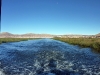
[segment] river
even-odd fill
[[[8,43],[2,43],[0,46],[0,75],[100,75],[100,54],[93,53],[90,48],[82,48],[76,45],[70,45],[70,44],[55,40],[51,39],[37,39],[35,40],[31,40],[18,42]]]

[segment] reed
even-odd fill
[[[71,44],[76,45],[78,45],[82,47],[89,47],[93,49],[95,51],[100,53],[100,38],[60,38],[56,37],[53,39],[57,40]]]
[[[0,38],[0,45],[2,43],[13,42],[26,41],[30,39],[35,39],[33,38]]]

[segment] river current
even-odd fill
[[[0,75],[100,75],[100,54],[93,53],[90,48],[82,48],[76,45],[70,45],[70,44],[55,40],[51,39],[38,39],[36,40],[31,40],[18,42],[8,43],[4,43],[0,45]]]

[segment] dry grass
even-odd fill
[[[58,38],[56,37],[53,39],[58,40],[71,44],[76,45],[78,45],[82,47],[89,47],[96,51],[97,52],[99,52],[100,54],[100,38]]]
[[[33,38],[0,38],[0,45],[2,43],[13,42],[26,41],[29,39],[35,39]]]

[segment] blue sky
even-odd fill
[[[1,20],[1,31],[4,32],[8,32],[16,34],[33,33],[39,33],[56,34],[80,34],[93,35],[99,33],[100,33],[100,0],[2,0]]]

